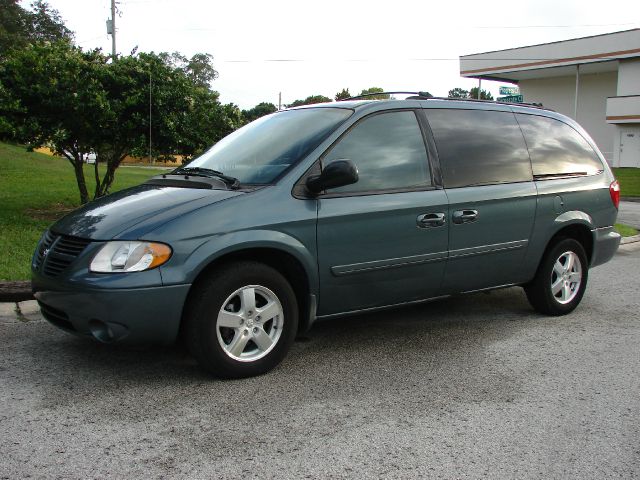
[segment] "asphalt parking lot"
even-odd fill
[[[95,344],[60,332],[33,313],[19,319],[0,316],[0,477],[119,478],[149,477],[244,478],[639,478],[640,472],[640,243],[626,245],[610,263],[592,270],[588,289],[580,308],[567,317],[549,318],[534,314],[519,288],[448,299],[426,305],[317,324],[306,338],[298,341],[281,366],[266,376],[238,381],[220,381],[206,376],[184,352],[173,348],[118,348]]]

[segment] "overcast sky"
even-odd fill
[[[426,90],[437,96],[446,96],[448,90],[457,86],[467,89],[477,85],[477,81],[460,78],[458,56],[624,30],[640,27],[640,0],[613,0],[602,2],[550,0],[498,2],[443,1],[437,2],[402,0],[379,2],[280,0],[263,1],[191,0],[119,0],[120,17],[116,17],[118,54],[128,54],[136,46],[142,51],[178,51],[188,56],[200,52],[212,54],[220,77],[212,83],[224,103],[232,102],[245,109],[264,101],[276,104],[281,91],[283,104],[315,93],[332,97],[344,87],[354,95],[367,87],[378,86],[388,90]],[[100,47],[106,52],[111,52],[111,37],[107,35],[105,22],[110,16],[110,0],[49,0],[49,4],[60,12],[67,26],[75,32],[76,42],[84,48]],[[483,82],[496,96],[499,83]]]

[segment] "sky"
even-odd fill
[[[117,34],[117,53],[127,55],[136,47],[141,51],[177,51],[188,56],[198,53],[211,53],[219,77],[212,85],[223,103],[234,103],[245,110],[263,101],[278,104],[280,91],[283,105],[318,93],[330,97],[347,87],[353,96],[365,88],[381,87],[388,91],[427,91],[436,96],[444,96],[454,87],[469,89],[477,85],[477,80],[460,78],[458,56],[632,29],[640,27],[640,2],[636,0],[611,0],[607,2],[586,2],[582,0],[554,0],[487,2],[470,1],[442,2],[399,0],[392,2],[281,0],[259,1],[237,0],[118,0]],[[111,53],[111,36],[106,34],[106,21],[110,16],[110,0],[48,0],[49,4],[59,11],[68,28],[75,32],[76,43],[85,48],[100,48]],[[497,96],[500,83],[483,81],[481,86]]]

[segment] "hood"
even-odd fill
[[[52,226],[51,230],[57,233],[95,240],[109,240],[133,234],[138,238],[146,232],[178,216],[201,207],[242,194],[240,191],[216,190],[197,188],[181,188],[153,185],[142,185],[118,192],[91,202],[65,216]]]

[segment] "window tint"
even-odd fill
[[[573,174],[595,174],[603,170],[602,164],[594,150],[578,132],[568,125],[560,121],[550,118],[533,115],[518,114],[517,118],[525,137],[531,158],[533,169],[533,174],[537,176],[557,176]]]
[[[359,172],[359,181],[353,185],[332,189],[331,192],[358,192],[430,186],[430,179],[426,151],[421,131],[414,111],[404,111],[379,114],[366,118],[355,126],[322,160],[325,165],[339,159],[350,159],[357,165]]]
[[[463,110],[427,109],[426,113],[434,136],[443,174],[444,186],[450,188],[489,184],[528,181],[532,180],[530,161],[522,134],[513,114],[509,112],[503,112],[476,110]]]

